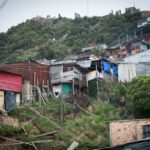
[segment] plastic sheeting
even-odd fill
[[[111,66],[109,62],[105,61],[103,61],[102,64],[103,64],[103,68],[104,72],[110,74],[111,72]]]
[[[117,66],[113,66],[112,68],[113,70],[113,74],[116,76],[118,76],[118,67]]]
[[[98,78],[98,79],[102,79],[103,78],[103,74],[95,70],[96,71],[92,71],[88,73],[87,73],[86,77],[87,75],[87,81],[88,81]]]
[[[53,92],[56,92],[61,93],[61,90],[62,86],[60,85],[56,86],[51,87],[53,88]]]

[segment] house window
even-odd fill
[[[144,125],[143,128],[143,138],[147,138],[150,137],[150,125]]]

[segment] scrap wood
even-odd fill
[[[35,136],[31,136],[34,137],[41,137],[46,136],[53,135],[59,132],[60,131],[55,131],[47,133],[46,133]]]
[[[80,106],[76,103],[75,104],[76,106],[83,111],[88,114],[94,117],[99,117],[99,116],[91,113],[87,111]]]
[[[31,143],[35,150],[39,150],[38,149],[35,145],[34,143]]]
[[[21,143],[23,142],[15,139],[14,139],[6,137],[0,136],[0,138],[5,140],[14,142]]]
[[[69,147],[67,150],[75,150],[79,145],[80,144],[76,141],[74,141]]]
[[[40,143],[46,143],[54,141],[52,140],[42,140],[38,141],[26,142],[21,141],[14,139],[9,138],[1,136],[0,137],[0,138],[6,140],[14,142],[15,143],[10,143],[0,144],[0,146],[4,146],[13,145],[19,145],[24,144],[32,146],[36,149],[34,150],[38,150],[36,146],[34,145]]]
[[[25,133],[26,137],[28,135],[23,125],[22,124],[22,128]]]
[[[42,143],[46,143],[54,141],[52,140],[39,140],[41,141],[36,141],[30,142],[35,144]]]

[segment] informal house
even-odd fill
[[[8,111],[15,107],[16,105],[16,103],[20,103],[20,95],[22,91],[22,77],[19,75],[14,74],[6,72],[4,72],[0,71],[0,110],[2,111],[6,111],[4,110]]]
[[[22,98],[24,102],[32,99],[33,95],[35,98],[37,95],[37,88],[41,90],[45,88],[46,88],[46,91],[49,91],[49,76],[48,65],[44,65],[36,62],[37,61],[30,60],[26,60],[28,61],[22,61],[14,62],[7,64],[1,64],[0,66],[0,70],[2,71],[6,71],[12,73],[17,74],[22,76],[23,84],[23,89]],[[36,86],[36,90],[35,88]]]

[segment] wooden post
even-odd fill
[[[63,124],[64,122],[64,103],[63,94],[62,92],[60,99],[60,123]]]
[[[96,63],[96,79],[97,91],[97,99],[98,99],[100,94],[99,91],[98,79],[98,75],[97,62]]]
[[[63,81],[62,83],[63,77],[63,75],[62,75],[61,76],[61,90],[60,103],[60,123],[63,124],[64,122],[64,105],[63,92],[63,83],[62,85]],[[63,74],[63,64],[62,66],[62,73]]]
[[[141,38],[143,36],[143,32],[141,27]]]
[[[47,79],[47,83],[48,93],[47,93],[49,97],[50,93],[51,95],[50,90],[49,79],[48,81]]]
[[[86,73],[86,77],[87,89],[87,93],[89,96],[89,91],[88,80],[88,76],[87,78],[88,75]]]
[[[36,93],[35,91],[36,81],[36,72],[34,72],[34,80],[33,93],[33,98],[35,101],[35,97]]]
[[[72,95],[73,100],[73,104],[74,102],[74,93],[75,95],[74,87],[74,65],[73,68],[73,72],[72,85],[72,89],[73,97]]]
[[[130,41],[129,40],[129,36],[127,32],[126,37],[126,42]]]
[[[137,37],[136,33],[136,29],[135,31],[134,35],[135,39]]]

